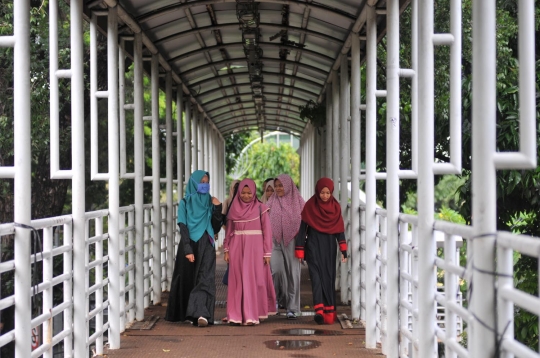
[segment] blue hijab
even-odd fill
[[[202,179],[205,175],[209,177],[209,173],[202,170],[198,170],[193,172],[186,186],[186,195],[180,202],[178,208],[177,218],[178,223],[182,223],[186,225],[189,231],[190,239],[197,242],[203,235],[206,231],[213,239],[214,233],[211,222],[214,207],[212,203],[212,198],[209,193],[203,194],[197,192],[197,188]]]

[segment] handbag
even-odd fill
[[[229,264],[227,264],[227,268],[223,277],[222,282],[224,285],[228,285],[229,268]]]

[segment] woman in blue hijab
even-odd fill
[[[180,231],[181,239],[178,247],[165,319],[169,321],[191,321],[195,326],[204,327],[214,322],[215,292],[215,273],[216,257],[214,245],[214,234],[219,231],[222,221],[222,206],[218,199],[209,195],[209,172],[198,170],[192,174],[186,186],[186,195],[180,202],[178,208],[178,224]]]

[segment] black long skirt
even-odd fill
[[[196,242],[189,240],[196,261],[192,263],[187,260],[182,243],[178,245],[177,253],[165,319],[173,322],[190,320],[195,326],[199,317],[203,317],[207,319],[209,324],[214,324],[214,314],[216,290],[215,281],[215,276],[216,256],[214,247],[210,241],[209,235],[205,233],[201,239]]]
[[[324,319],[324,323],[331,324],[335,321],[337,315],[335,306],[336,298],[335,288],[337,243],[335,236],[318,232],[310,228],[310,233],[305,246],[305,256],[309,271],[312,286],[313,302],[315,313],[322,315]]]

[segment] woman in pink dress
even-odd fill
[[[224,242],[224,258],[229,264],[229,270],[227,304],[227,315],[230,325],[254,325],[259,324],[261,319],[267,318],[269,314],[275,314],[276,300],[270,268],[270,260],[272,249],[272,235],[271,226],[268,216],[268,207],[257,199],[255,182],[250,179],[243,179],[238,188],[238,193],[231,204],[227,218],[226,235]]]

